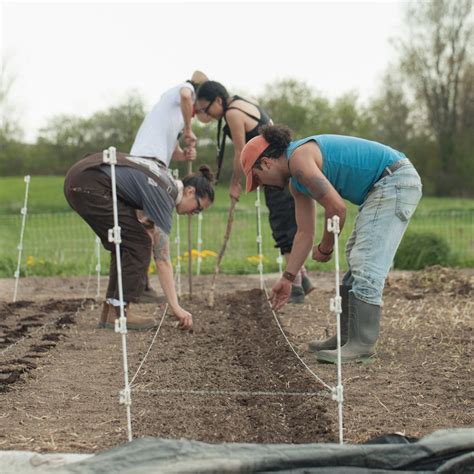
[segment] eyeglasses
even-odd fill
[[[211,107],[215,101],[217,97],[216,97],[204,108],[196,109],[196,113],[203,113],[207,115],[209,115],[209,111]]]
[[[196,209],[192,211],[192,214],[197,214],[201,213],[204,209],[201,205],[201,204],[197,195],[195,193],[195,198],[197,205]]]

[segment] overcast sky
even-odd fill
[[[37,131],[51,117],[58,114],[87,115],[116,103],[133,89],[142,94],[148,106],[152,105],[166,89],[190,77],[193,70],[200,69],[210,77],[223,83],[231,91],[246,92],[254,96],[261,93],[265,84],[275,80],[290,77],[305,81],[326,97],[334,98],[350,90],[357,90],[364,100],[375,92],[388,65],[397,56],[388,39],[401,34],[404,2],[379,0],[370,2],[345,1],[279,2],[132,2],[36,2],[2,1],[1,20],[1,50],[10,70],[16,77],[13,93],[15,104],[21,112],[21,124],[29,140],[34,139]]]

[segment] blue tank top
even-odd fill
[[[309,141],[315,141],[319,147],[323,158],[323,174],[341,196],[343,198],[355,204],[359,205],[363,203],[368,192],[381,175],[384,169],[400,159],[405,158],[404,154],[380,143],[359,138],[347,136],[325,134],[327,135],[315,135],[299,140],[291,142],[286,151],[286,157],[289,161],[295,149]],[[298,191],[310,197],[312,197],[308,189],[292,177],[291,184]]]

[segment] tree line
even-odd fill
[[[351,91],[331,101],[303,82],[290,78],[269,83],[257,100],[269,113],[275,122],[289,125],[297,139],[314,134],[331,133],[352,135],[382,142],[404,152],[413,162],[422,176],[425,194],[440,196],[474,196],[472,177],[474,173],[474,108],[473,9],[471,0],[435,0],[428,2],[412,2],[405,7],[405,31],[393,42],[398,54],[397,62],[388,66],[381,84],[369,100],[363,102],[355,91]],[[143,98],[137,93],[131,93],[120,103],[85,118],[68,115],[52,117],[40,131],[35,144],[24,143],[21,139],[21,127],[8,101],[13,82],[2,68],[0,74],[0,175],[40,174],[64,174],[71,165],[84,154],[104,149],[112,144],[122,151],[129,151],[140,124],[146,113]],[[197,163],[213,163],[215,155],[216,125],[205,126],[194,123],[195,133],[199,137]],[[220,181],[229,180],[231,173],[232,149],[228,146]]]

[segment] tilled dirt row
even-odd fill
[[[137,380],[135,419],[139,434],[172,437],[183,437],[212,442],[234,441],[239,442],[282,442],[293,443],[334,441],[334,429],[327,413],[328,396],[305,370],[292,353],[276,325],[264,296],[260,290],[236,292],[220,301],[212,311],[206,308],[205,301],[201,303],[202,309],[194,312],[197,321],[194,336],[177,340],[167,327],[146,364],[152,369]],[[208,394],[156,395],[139,390],[159,390],[208,391]],[[286,393],[314,393],[314,395],[280,395]],[[227,391],[223,394],[215,394],[216,391]],[[193,300],[193,307],[200,306]],[[231,395],[226,392],[238,392]]]
[[[20,301],[13,303],[0,303],[0,392],[8,390],[12,384],[19,382],[22,376],[32,370],[37,368],[40,363],[39,359],[43,358],[65,335],[69,326],[73,324],[79,308],[89,302],[85,300],[70,300],[58,301],[53,300],[38,305],[30,301]]]
[[[180,437],[213,442],[318,442],[337,441],[337,405],[297,360],[282,336],[260,291],[251,289],[259,285],[254,277],[232,277],[221,275],[218,284],[216,306],[210,309],[204,296],[210,282],[207,277],[196,278],[196,293],[192,300],[184,298],[182,306],[194,314],[194,333],[178,331],[174,316],[167,316],[146,361],[133,383],[132,425],[135,436]],[[0,392],[0,449],[22,449],[42,451],[93,452],[117,446],[127,440],[125,408],[118,403],[118,393],[124,386],[121,338],[112,331],[97,329],[100,307],[87,300],[67,299],[46,301],[48,294],[75,297],[85,285],[84,279],[37,279],[22,281],[25,295],[31,298],[41,289],[41,299],[17,304],[0,303],[2,388]],[[372,365],[348,365],[343,367],[344,399],[344,438],[346,442],[361,442],[390,432],[400,432],[412,437],[420,437],[442,428],[469,426],[473,424],[472,360],[473,348],[474,277],[471,273],[436,268],[426,272],[398,274],[390,278],[385,291],[380,336],[377,346],[377,357]],[[334,294],[327,275],[311,275],[317,289],[307,297],[304,305],[288,305],[278,314],[283,329],[304,361],[328,384],[335,385],[336,369],[331,365],[320,365],[306,349],[306,342],[334,331],[334,317],[327,305]],[[155,333],[129,333],[127,339],[131,380]],[[139,314],[161,316],[164,306],[138,305],[132,308]],[[311,396],[289,396],[288,392],[312,392]],[[287,395],[267,394],[282,391]]]
[[[211,442],[321,442],[335,440],[334,424],[327,412],[328,394],[305,370],[288,347],[277,327],[263,295],[258,289],[225,296],[210,310],[204,298],[195,297],[182,303],[194,313],[195,325],[193,334],[176,330],[174,316],[167,316],[146,361],[137,375],[136,371],[155,333],[129,333],[127,337],[130,379],[134,378],[132,394],[132,424],[135,436],[149,436],[192,439]],[[32,449],[40,451],[94,451],[109,448],[126,441],[126,423],[125,408],[118,403],[118,395],[123,386],[121,338],[112,331],[96,329],[100,307],[90,310],[89,305],[79,312],[72,312],[81,302],[74,300],[50,303],[63,308],[71,322],[69,326],[63,324],[58,341],[32,368],[0,395],[2,423],[0,430],[0,448],[5,449]],[[164,308],[139,304],[134,311],[160,316]],[[50,307],[25,302],[28,311],[38,313]],[[313,395],[282,395],[281,392],[309,392]],[[53,311],[43,311],[48,321],[55,322]],[[173,390],[171,394],[155,393],[159,390]]]

